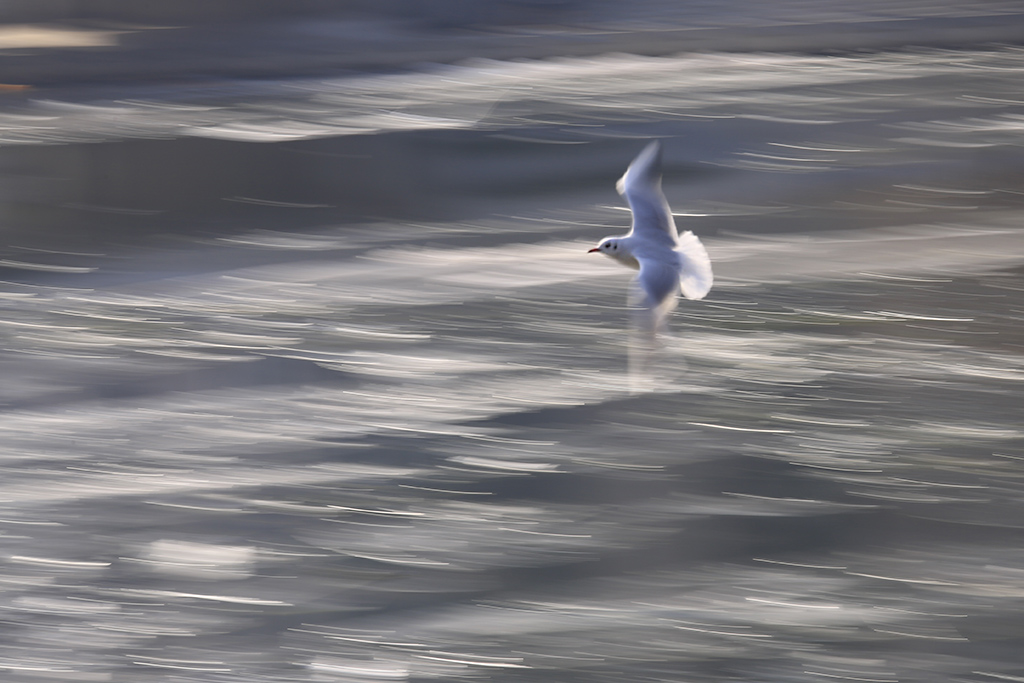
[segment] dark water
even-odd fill
[[[11,184],[26,191],[8,203],[2,333],[0,664],[8,681],[309,681],[452,680],[623,681],[1022,681],[1024,468],[1020,422],[1024,131],[1020,48],[826,55],[722,54],[475,63],[392,75],[239,84],[212,89],[124,87],[101,97],[24,97],[0,112]],[[629,224],[613,182],[650,136],[665,140],[667,192],[682,225],[701,235],[715,264],[716,287],[705,301],[681,303],[644,391],[632,394],[626,373],[627,271],[584,251]]]

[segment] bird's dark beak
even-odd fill
[[[586,253],[591,253],[600,251],[601,250],[597,247],[591,249]]]

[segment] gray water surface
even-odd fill
[[[0,524],[0,667],[8,681],[239,681],[524,680],[551,681],[1019,681],[1024,597],[1021,317],[1024,313],[1021,49],[995,47],[976,51],[911,51],[840,56],[721,54],[475,63],[385,75],[248,84],[244,93],[179,89],[98,100],[25,98],[0,111],[13,177],[37,194],[6,205],[11,235],[3,261]],[[632,394],[626,370],[628,272],[585,250],[629,224],[613,182],[651,136],[665,141],[666,189],[681,226],[701,235],[715,264],[716,287],[705,301],[680,303],[646,391]],[[68,171],[110,154],[109,175]]]

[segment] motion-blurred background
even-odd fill
[[[1024,270],[1024,14],[1018,2],[447,0],[180,2],[38,0],[0,3],[0,664],[3,681],[771,681],[1022,681],[1024,454],[1020,422]],[[716,287],[705,301],[681,303],[645,392],[631,393],[625,358],[628,272],[585,250],[630,223],[613,183],[650,138],[665,144],[665,189],[681,227],[700,234],[715,264]]]

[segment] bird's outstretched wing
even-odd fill
[[[631,164],[617,184],[618,191],[626,197],[633,215],[632,229],[630,234],[670,247],[674,247],[677,239],[677,231],[667,202],[661,188],[661,144],[656,141],[648,145]]]
[[[698,238],[690,231],[685,231],[679,237],[676,252],[679,256],[680,263],[679,278],[683,294],[688,299],[702,299],[711,289],[713,282],[713,276],[711,262],[706,250]]]

